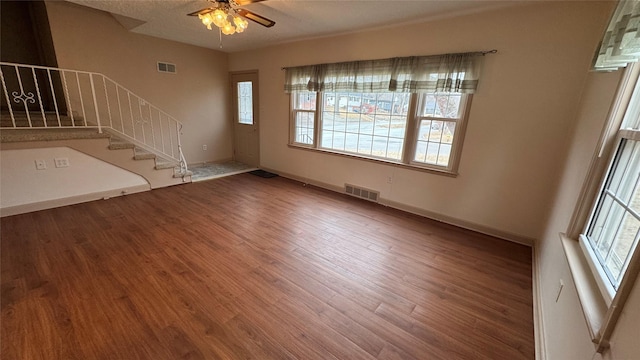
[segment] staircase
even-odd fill
[[[126,150],[135,161],[153,161],[153,169],[160,171],[171,169],[173,178],[186,182],[191,182],[191,175],[183,154],[180,136],[182,124],[174,118],[104,75],[91,72],[0,62],[0,78],[2,85],[2,111],[0,119],[1,139],[4,149],[19,147],[16,142],[44,142],[48,145],[62,146],[60,142],[84,139],[108,139],[108,150]],[[135,169],[140,166],[124,165],[118,160],[116,166]],[[166,186],[161,183],[150,183],[152,188]],[[156,177],[148,174],[139,174],[147,179]],[[102,154],[108,163],[112,156]],[[37,147],[45,144],[32,144]],[[90,151],[96,155],[98,151]]]
[[[191,173],[187,168],[181,145],[181,130],[183,125],[177,120],[106,76],[96,73],[55,68],[0,62],[1,99],[3,110],[0,114],[0,138],[2,149],[40,148],[66,146],[138,174],[147,179],[152,189],[191,181]]]

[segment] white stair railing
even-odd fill
[[[3,94],[1,98],[3,111],[0,127],[4,129],[50,129],[73,128],[94,128],[100,133],[105,131],[130,142],[146,150],[176,163],[180,168],[181,173],[186,173],[187,167],[182,148],[180,136],[183,124],[176,119],[101,73],[0,62],[0,79]]]

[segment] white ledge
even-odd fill
[[[601,342],[602,338],[602,325],[608,311],[608,307],[603,297],[578,241],[567,237],[564,233],[560,233],[560,237],[572,276],[573,280],[575,284],[579,299],[588,327],[593,342],[597,344]]]

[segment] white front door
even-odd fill
[[[234,145],[234,160],[256,167],[259,167],[259,130],[258,107],[258,73],[257,72],[231,74],[231,79],[233,98]]]

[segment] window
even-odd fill
[[[298,144],[307,146],[315,144],[315,121],[316,99],[316,93],[312,92],[299,92],[292,94],[292,101],[293,137],[292,142]]]
[[[596,275],[596,279],[606,302],[610,305],[620,287],[624,275],[629,265],[634,252],[637,247],[640,234],[640,98],[640,82],[637,83],[629,104],[616,139],[616,148],[597,198],[591,215],[582,238],[582,244],[590,264]]]
[[[610,303],[619,287],[623,275],[629,264],[632,252],[636,248],[640,231],[640,190],[639,186],[640,162],[640,131],[622,131],[622,136],[604,187],[600,194],[594,215],[590,222],[585,235],[587,241],[589,257],[597,262],[596,269],[602,281],[601,290],[606,299]]]
[[[321,120],[321,135],[320,148],[359,154],[372,157],[393,160],[401,160],[406,131],[409,94],[401,93],[324,93],[322,97],[323,101]]]
[[[428,164],[434,166],[450,167],[452,152],[456,135],[456,129],[459,129],[463,120],[462,115],[466,96],[459,93],[445,93],[439,94],[427,94],[421,98],[420,110],[418,116],[418,135],[416,139],[416,149],[411,160],[415,163]]]
[[[481,59],[484,54],[497,52],[493,51],[409,57],[310,65],[286,68],[284,89],[291,97],[290,145],[337,153],[456,174],[471,95],[478,87]]]
[[[458,93],[426,93],[420,94],[385,92],[377,93],[328,92],[306,92],[292,93],[292,136],[289,142],[293,145],[307,147],[396,163],[454,173],[458,162],[453,149],[460,142],[455,140],[462,135],[465,109],[469,95]],[[317,132],[318,138],[313,137]]]
[[[608,348],[611,336],[640,270],[640,251],[638,245],[640,234],[640,124],[640,66],[635,64],[627,67],[616,91],[604,130],[598,142],[598,149],[590,168],[571,222],[565,234],[561,234],[561,240],[591,337],[597,352],[602,353]]]

